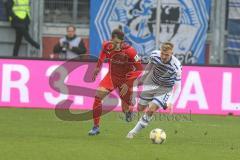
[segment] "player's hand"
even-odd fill
[[[139,71],[132,71],[126,74],[126,78],[129,80],[134,79],[136,79],[140,73]]]
[[[94,71],[93,75],[92,80],[95,81],[98,74],[100,70],[100,68],[96,68]]]
[[[122,96],[126,95],[127,91],[128,91],[128,87],[127,84],[124,83],[120,88],[121,88],[120,95]]]

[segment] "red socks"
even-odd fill
[[[93,112],[94,126],[99,126],[100,119],[102,112],[102,103],[100,98],[99,97],[95,97],[94,103],[93,106]]]

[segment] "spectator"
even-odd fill
[[[33,46],[37,49],[40,49],[40,45],[31,38],[28,31],[29,31],[30,18],[30,0],[8,0],[7,3],[7,13],[12,26],[16,31],[16,39],[13,52],[13,56],[18,56],[18,53],[21,43],[23,37]]]
[[[67,35],[61,38],[58,43],[54,46],[53,52],[56,54],[60,54],[60,55],[65,57],[66,59],[70,59],[75,58],[82,54],[86,54],[86,48],[83,41],[84,40],[77,36],[76,35],[76,27],[74,25],[69,25],[66,29],[67,31]]]

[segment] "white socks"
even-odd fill
[[[145,113],[139,120],[135,127],[129,132],[131,133],[135,133],[136,134],[137,133],[142,129],[148,126],[148,125],[152,118],[152,116],[149,116]]]

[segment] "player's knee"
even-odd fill
[[[107,94],[108,96],[109,91],[105,88],[101,87],[97,89],[96,93],[96,97],[97,97],[101,99],[103,99]]]
[[[123,110],[124,111],[129,109],[130,104],[123,100],[121,100],[122,111]]]
[[[146,106],[139,104],[138,105],[137,109],[139,112],[143,112],[145,110]]]
[[[154,108],[149,108],[148,111],[148,113],[152,114],[157,110]]]
[[[158,110],[159,106],[154,103],[150,102],[149,105],[148,111],[151,112],[156,112],[154,111]]]
[[[128,103],[130,102],[124,99],[121,99],[121,106],[126,107],[130,106],[131,104],[132,103]]]

